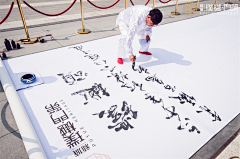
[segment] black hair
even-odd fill
[[[155,26],[156,25],[159,24],[162,20],[163,15],[162,14],[160,10],[158,9],[152,9],[149,13],[150,17],[151,15],[151,20]]]

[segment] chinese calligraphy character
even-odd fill
[[[100,119],[101,118],[105,115],[103,114],[108,114],[107,118],[112,118],[112,123],[117,123],[117,124],[112,126],[110,125],[107,127],[110,129],[115,128],[116,133],[117,132],[123,129],[124,130],[128,130],[130,128],[134,128],[129,122],[132,118],[135,119],[137,118],[137,111],[133,111],[131,105],[129,106],[127,102],[123,101],[123,104],[119,112],[117,110],[118,106],[116,105],[111,106],[109,110],[105,111],[101,111],[100,113],[94,114],[92,115],[98,115]]]
[[[203,106],[199,106],[200,109],[205,111],[209,113],[214,119],[211,121],[221,121],[221,120],[220,116],[214,111],[213,113],[208,107],[205,106],[201,107]],[[201,113],[203,111],[197,111],[197,113]]]
[[[194,106],[196,102],[195,98],[192,96],[187,95],[187,94],[183,92],[178,94],[180,95],[176,97],[173,97],[169,96],[169,98],[179,99],[180,103],[183,104],[186,102],[192,104],[192,106]]]
[[[62,74],[64,73],[58,74],[56,75],[61,76],[65,83],[69,83],[67,84],[72,85],[76,83],[76,81],[80,81],[84,80],[87,75],[87,73],[83,73],[82,71],[78,71],[78,72],[72,75],[70,71],[68,74]]]
[[[101,99],[101,95],[110,96],[110,94],[106,91],[106,87],[105,89],[101,87],[103,86],[100,84],[95,83],[91,88],[82,90],[79,91],[71,94],[72,96],[75,95],[80,94],[78,95],[84,96],[84,97],[86,101],[84,104],[84,105],[88,104],[88,100],[89,98],[87,97],[91,97],[90,98],[98,100]]]

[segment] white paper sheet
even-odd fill
[[[21,70],[25,61],[33,61],[29,65],[35,68],[42,76],[44,84],[34,87],[18,91],[20,97],[39,137],[48,158],[85,158],[94,154],[103,154],[113,158],[188,158],[209,140],[239,113],[239,11],[237,15],[212,14],[160,26],[153,28],[153,34],[149,51],[154,55],[150,56],[137,55],[136,68],[140,66],[145,70],[132,70],[132,64],[126,57],[123,65],[118,65],[116,56],[119,36],[115,36],[48,51],[4,61],[7,69],[13,72]],[[134,52],[138,52],[138,42],[136,36],[133,44]],[[128,130],[120,129],[121,124]]]

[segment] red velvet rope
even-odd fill
[[[76,0],[73,1],[73,2],[67,9],[60,13],[56,14],[50,14],[44,13],[34,8],[25,1],[24,2],[26,5],[35,11],[41,14],[48,16],[57,16],[65,13],[66,12],[75,4]]]
[[[167,3],[171,1],[172,0],[165,1],[167,2],[160,0],[158,0],[162,3]]]
[[[148,4],[150,0],[149,0],[144,4],[147,5]]]
[[[150,0],[149,0],[145,3],[145,7],[149,2]],[[130,0],[131,4],[134,6],[133,2],[131,1],[133,0]]]
[[[9,10],[7,14],[3,20],[1,22],[0,20],[0,25],[8,18],[11,12],[14,5],[14,2],[12,2]]]
[[[113,4],[107,7],[101,7],[97,6],[94,4],[89,0],[87,0],[90,4],[97,8],[102,9],[107,9],[111,7],[112,7],[117,4],[120,0],[118,0]]]

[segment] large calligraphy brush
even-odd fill
[[[132,68],[134,71],[135,63],[136,59],[136,55],[134,55],[134,58],[135,60],[132,64]]]

